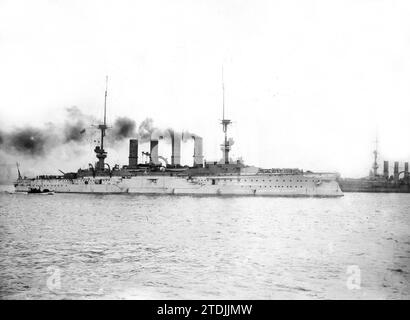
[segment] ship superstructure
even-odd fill
[[[106,117],[107,87],[106,86],[104,105],[104,122],[97,127],[101,132],[101,140],[94,150],[98,161],[94,165],[90,164],[88,168],[60,175],[45,175],[34,178],[19,177],[15,184],[16,192],[29,192],[35,190],[42,192],[71,193],[114,193],[157,194],[212,195],[250,195],[273,196],[301,196],[338,197],[343,195],[336,178],[338,174],[332,173],[322,173],[304,172],[298,169],[264,169],[253,166],[245,165],[242,160],[233,161],[229,157],[232,141],[228,136],[228,127],[232,121],[225,118],[225,107],[223,102],[223,116],[221,122],[224,135],[224,140],[221,146],[222,154],[222,161],[204,161],[202,137],[194,135],[190,137],[194,140],[193,166],[181,166],[181,156],[182,134],[178,132],[171,132],[172,153],[170,165],[158,152],[158,146],[161,139],[155,131],[151,133],[150,146],[150,151],[139,153],[139,142],[138,137],[129,140],[129,163],[121,167],[117,165],[110,167],[105,161],[107,154],[104,148],[104,138],[107,130]],[[149,160],[141,161],[142,156]]]

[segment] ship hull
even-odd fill
[[[382,181],[366,179],[340,179],[339,184],[343,192],[355,192],[378,193],[410,193],[410,184],[397,181],[398,182],[385,180]]]
[[[26,192],[32,188],[52,191],[58,193],[89,193],[112,194],[158,194],[181,195],[192,195],[263,196],[312,197],[338,197],[344,195],[335,179],[323,178],[319,176],[291,175],[255,175],[203,176],[189,177],[185,176],[141,175],[128,177],[85,177],[74,179],[23,179],[15,183],[16,192]]]

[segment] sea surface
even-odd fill
[[[3,186],[0,195],[0,299],[410,299],[410,194],[377,194],[347,193],[344,197],[332,199],[318,198],[219,197],[60,194],[48,195],[8,194],[14,188]]]

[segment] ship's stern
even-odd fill
[[[328,179],[324,180],[320,180],[317,184],[315,190],[315,196],[324,197],[341,197],[344,195],[337,180],[336,179],[326,180]]]

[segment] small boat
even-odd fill
[[[27,194],[31,194],[48,195],[53,195],[54,193],[55,192],[48,190],[50,189],[45,189],[41,190],[40,188],[30,188],[28,192],[27,193]]]

